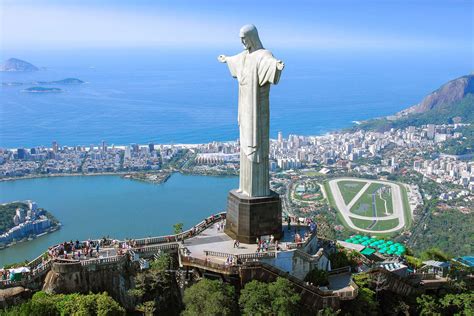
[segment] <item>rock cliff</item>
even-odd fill
[[[443,107],[447,107],[463,99],[468,93],[474,93],[474,74],[470,74],[450,81],[443,85],[433,92],[429,94],[419,103],[407,109],[400,112],[401,115],[422,113],[439,109]]]

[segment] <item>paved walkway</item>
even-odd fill
[[[184,245],[190,252],[190,256],[201,259],[206,259],[205,250],[232,254],[236,255],[252,253],[256,252],[257,248],[257,244],[246,244],[240,243],[239,248],[233,248],[234,240],[232,239],[222,231],[217,231],[217,225],[216,223],[196,236],[185,240]],[[219,261],[225,261],[225,258],[215,258]]]

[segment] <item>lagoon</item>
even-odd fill
[[[0,203],[29,199],[37,202],[39,207],[43,207],[52,213],[63,225],[60,230],[27,242],[20,243],[6,249],[0,250],[0,267],[6,264],[34,258],[51,245],[64,241],[93,238],[108,236],[121,239],[163,235],[172,233],[172,224],[183,222],[185,228],[191,227],[207,216],[225,209],[228,190],[238,186],[238,177],[220,177],[185,175],[174,173],[167,182],[158,185],[126,179],[116,176],[78,176],[42,178],[0,182]]]

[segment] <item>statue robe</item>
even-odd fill
[[[225,58],[231,74],[239,83],[238,121],[240,132],[240,178],[239,191],[251,197],[270,196],[269,177],[269,98],[270,84],[277,84],[280,77],[281,71],[277,69],[277,61],[269,50],[260,49],[250,53],[246,50],[237,55]]]

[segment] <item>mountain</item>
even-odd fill
[[[443,107],[448,107],[454,103],[461,101],[464,98],[470,93],[474,93],[474,74],[470,74],[450,81],[425,97],[420,103],[398,113],[397,115],[404,115],[420,113],[424,113],[428,111],[439,109]]]
[[[474,73],[449,81],[436,90],[429,94],[419,103],[395,114],[391,116],[364,121],[353,129],[360,129],[384,131],[393,128],[403,128],[409,126],[418,126],[428,124],[441,124],[457,122],[462,123],[470,123],[474,124]]]
[[[4,63],[0,65],[0,71],[5,72],[25,72],[38,71],[39,69],[35,66],[28,62],[18,59],[14,58],[10,58]]]

